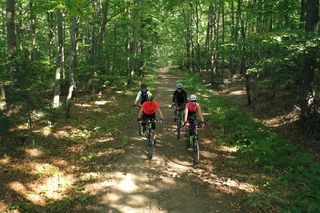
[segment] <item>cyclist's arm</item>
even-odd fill
[[[203,123],[204,121],[204,119],[202,113],[201,108],[199,104],[196,105],[198,105],[197,108],[198,113],[200,118]]]
[[[137,94],[135,101],[137,102],[140,98],[142,94],[142,92],[140,90]]]
[[[188,114],[188,108],[186,106],[184,116],[184,122],[187,122]]]
[[[177,93],[176,90],[173,94],[172,103],[175,104],[176,103],[176,99]]]
[[[136,105],[140,98],[142,93],[140,92],[142,91],[139,91],[134,102],[134,105]]]
[[[160,115],[163,120],[164,118],[162,112],[159,106],[158,108],[156,108]]]
[[[138,118],[140,118],[142,114],[143,110],[143,108],[141,107],[138,114]]]

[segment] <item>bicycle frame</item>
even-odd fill
[[[146,130],[144,134],[145,134],[147,141],[148,151],[147,149],[148,153],[148,159],[152,159],[153,155],[154,141],[153,136],[154,138],[154,134],[152,128],[152,123],[155,122],[153,123],[162,122],[154,119],[147,119],[146,122]]]
[[[186,148],[189,148],[191,145],[193,152],[193,161],[194,165],[198,164],[200,161],[200,155],[198,139],[198,133],[197,129],[201,127],[200,126],[194,123],[192,123],[189,128],[188,130],[188,134],[187,141],[185,141]]]

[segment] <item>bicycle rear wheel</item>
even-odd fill
[[[199,148],[199,144],[196,136],[193,136],[193,161],[194,165],[195,165],[199,164],[200,158]]]

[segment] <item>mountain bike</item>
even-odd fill
[[[202,127],[202,122],[199,122],[197,125],[195,122],[191,122],[193,123],[190,123],[190,127],[188,128],[187,137],[186,136],[184,143],[185,141],[185,146],[188,150],[188,148],[192,147],[193,153],[193,164],[195,165],[199,164],[200,160],[199,142],[198,139],[198,132],[197,130]]]
[[[147,140],[147,145],[148,159],[152,159],[154,151],[154,134],[152,128],[152,123],[159,123],[163,121],[161,120],[151,119],[147,119],[145,122],[145,130],[143,134],[144,134]],[[143,121],[140,119],[137,120],[142,123]]]
[[[177,133],[177,138],[179,139],[181,135],[182,125],[183,125],[182,118],[183,120],[182,116],[182,112],[183,110],[181,106],[172,105],[171,108],[174,108],[175,106],[175,111],[177,112],[176,117],[176,124],[177,122],[176,126],[177,125],[176,129]]]

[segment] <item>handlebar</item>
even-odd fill
[[[201,121],[197,123],[196,127],[199,128],[203,128],[202,125],[202,124],[206,124],[204,125],[207,126],[207,124],[204,120],[204,122]],[[184,127],[186,123],[190,123],[191,122],[186,122],[183,124],[183,128]]]
[[[147,122],[150,121],[157,123],[162,123],[163,121],[163,119],[157,120],[159,119],[146,119]],[[139,122],[144,120],[142,118],[138,118],[137,121],[139,121]]]

